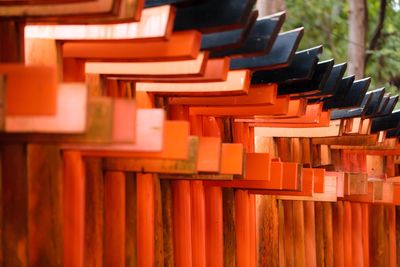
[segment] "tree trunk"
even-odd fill
[[[348,22],[349,26],[349,31],[348,54],[349,59],[348,66],[348,70],[349,74],[354,74],[357,80],[364,76],[365,64],[365,43],[366,21],[366,6],[364,0],[349,0],[349,18]]]
[[[286,7],[285,2],[285,0],[258,0],[256,6],[256,7],[259,11],[259,17],[263,17],[280,11],[284,11]]]

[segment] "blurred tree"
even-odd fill
[[[366,5],[365,0],[349,0],[348,34],[348,73],[355,75],[356,79],[360,79],[364,77],[365,63],[365,37],[367,22],[367,16]]]
[[[365,76],[372,76],[372,81],[371,89],[384,86],[389,91],[395,94],[399,93],[400,83],[400,0],[361,0],[365,5],[365,40],[364,44],[365,48]],[[355,0],[286,0],[284,2],[287,12],[286,21],[284,24],[284,30],[288,30],[303,26],[305,27],[305,33],[302,41],[300,45],[300,49],[308,48],[320,44],[324,45],[324,52],[320,59],[335,58],[336,63],[344,62],[349,60],[348,49],[349,39],[349,1],[357,1]],[[274,10],[268,13],[271,13],[279,10]],[[261,3],[257,3],[258,8]]]
[[[284,11],[286,8],[285,4],[285,0],[268,0],[264,1],[260,0],[258,1],[257,2],[256,7],[259,11],[259,17],[263,17],[280,11]]]

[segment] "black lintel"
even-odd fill
[[[308,100],[320,100],[321,97],[329,97],[335,95],[336,92],[339,88],[339,86],[344,75],[347,67],[347,63],[342,63],[334,66],[325,85],[321,91],[315,94],[308,96],[308,98],[312,97],[313,98]],[[310,102],[314,102],[316,101],[312,101]]]
[[[377,89],[369,92],[367,92],[371,94],[371,100],[368,106],[364,115],[366,117],[374,117],[377,113],[379,109],[379,107],[385,93],[385,89],[384,88],[381,88]]]
[[[303,36],[304,28],[299,28],[297,29],[279,34],[270,52],[262,56],[251,57],[237,58],[232,58],[230,65],[230,70],[239,69],[268,70],[286,67],[290,64],[293,58],[302,36]]]
[[[400,128],[395,128],[397,129],[391,129],[386,131],[386,138],[396,138],[400,136]]]
[[[386,130],[395,129],[399,127],[400,123],[400,110],[397,110],[392,113],[388,115],[380,117],[377,117],[372,119],[371,128],[371,133],[377,133],[377,132]]]
[[[395,96],[391,96],[389,99],[388,103],[385,107],[382,113],[382,115],[388,115],[393,112],[394,108],[395,108],[397,103],[399,99],[399,96],[397,95]]]
[[[330,117],[332,120],[337,119],[342,119],[358,117],[372,117],[377,109],[379,102],[380,104],[379,99],[383,96],[384,92],[384,88],[380,88],[366,93],[360,105],[360,107],[353,108],[349,108],[334,110],[331,111],[331,115]]]
[[[241,28],[237,29],[218,32],[206,33],[202,35],[201,50],[216,51],[235,48],[240,47],[243,43],[249,34],[258,17],[258,11],[253,11],[246,25]]]
[[[309,79],[311,79],[317,65],[318,61],[318,55],[322,53],[322,46],[319,46],[297,52],[296,52],[292,61],[288,67],[272,70],[265,70],[257,71],[252,74],[252,78],[251,83],[256,84],[275,83],[282,84]]]
[[[235,49],[227,49],[223,51],[214,52],[209,55],[213,58],[217,57],[232,56],[240,56],[238,57],[247,56],[255,56],[264,54],[269,53],[274,43],[285,20],[285,12],[281,12],[267,17],[259,18],[255,23],[251,29],[249,34],[242,45]]]
[[[239,28],[246,24],[250,16],[256,0],[205,0],[196,5],[192,5],[177,9],[174,25],[174,30],[176,31],[193,29],[197,29],[204,33],[210,32],[223,31]]]
[[[312,76],[310,80],[303,80],[290,83],[281,84],[278,88],[278,95],[295,94],[300,94],[310,92],[314,92],[322,90],[326,83],[334,65],[334,59],[323,61],[318,63]]]
[[[356,108],[360,107],[361,104],[368,89],[371,80],[370,77],[355,81],[352,85],[350,89],[347,93],[344,99],[344,100],[336,102],[335,104],[335,108]]]
[[[340,104],[344,101],[346,95],[351,88],[355,80],[355,76],[351,75],[346,77],[342,79],[334,96],[324,99],[323,110],[333,109],[336,108],[340,108]],[[335,106],[339,105],[338,106],[338,107]]]
[[[384,110],[384,109],[389,102],[390,97],[390,93],[385,93],[381,102],[380,103],[377,113],[378,114],[382,114]]]

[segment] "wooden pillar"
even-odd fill
[[[237,264],[238,267],[245,267],[250,266],[250,251],[249,214],[249,196],[247,190],[235,190],[235,197],[236,233],[236,242]]]
[[[333,203],[332,206],[332,227],[333,245],[334,261],[334,265],[335,267],[339,267],[344,266],[344,230],[344,211],[343,202],[341,201],[336,202],[338,203]]]
[[[137,215],[137,206],[136,173],[125,173],[126,181],[125,180],[126,197],[126,201],[125,208],[126,206],[125,219],[125,223],[126,231],[125,229],[126,237],[125,249],[126,263],[126,267],[134,267],[138,266],[137,261]]]
[[[5,143],[1,145],[2,176],[1,174],[1,208],[2,206],[0,225],[1,229],[0,256],[0,265],[13,267],[28,266],[28,218],[28,196],[27,165],[26,144],[15,144]],[[24,22],[8,19],[10,20],[0,20],[0,63],[19,62],[24,62]]]
[[[235,192],[233,188],[223,188],[223,237],[224,241],[223,245],[224,253],[223,252],[224,266],[227,267],[232,267],[236,266],[236,232],[235,209]]]
[[[27,197],[28,189],[25,145],[20,144],[2,144],[1,148],[2,170],[1,196],[2,206],[2,256],[2,266],[19,267],[28,266],[28,217],[28,201]]]
[[[154,266],[154,178],[153,174],[147,174],[137,173],[136,178],[137,200],[137,256],[138,266]]]
[[[103,246],[104,242],[103,238],[104,228],[104,180],[102,166],[102,160],[99,158],[84,158],[85,172],[85,231],[84,266],[103,267]]]
[[[304,214],[303,201],[292,201],[293,207],[293,230],[294,252],[295,266],[300,266],[298,267],[305,266],[309,267],[306,265],[305,256],[305,243]]]
[[[344,266],[352,266],[353,262],[352,257],[352,247],[353,249],[352,242],[352,216],[351,203],[347,201],[343,201],[343,232],[344,262]]]
[[[174,257],[173,230],[173,207],[172,192],[171,181],[167,180],[161,180],[160,182],[163,210],[162,209],[163,227],[163,238],[164,260],[164,267],[174,267],[175,265]]]
[[[361,203],[361,210],[362,230],[362,235],[363,255],[364,267],[368,267],[370,266],[369,259],[369,246],[370,242],[369,233],[369,204],[365,203]]]
[[[123,172],[112,171],[108,171],[105,173],[104,202],[105,209],[104,232],[104,264],[107,266],[111,266],[120,267],[125,266],[125,191],[125,176]],[[147,243],[144,242],[140,245],[146,248]],[[145,257],[148,255],[142,255]],[[150,198],[148,201],[151,202]]]
[[[396,242],[396,215],[395,206],[391,205],[387,205],[386,208],[388,213],[388,217],[389,245],[389,247],[390,267],[395,267],[397,264],[397,256],[396,252],[398,244]]]
[[[206,267],[206,224],[205,204],[204,189],[202,181],[190,181],[191,193],[191,221],[192,245],[193,267]]]
[[[163,206],[161,188],[160,180],[157,175],[154,180],[155,185],[154,186],[154,240],[155,244],[154,246],[155,262],[155,266],[165,266],[164,245],[164,233],[163,210]]]
[[[67,266],[84,267],[84,236],[85,202],[85,185],[84,168],[81,155],[78,151],[65,151],[63,154],[64,165],[63,190],[63,233],[64,243],[63,266]]]
[[[293,220],[293,201],[285,200],[281,202],[283,203],[284,218],[284,232],[282,233],[284,236],[284,247],[285,255],[284,253],[285,266],[290,267],[290,266],[294,267],[295,265],[295,261],[294,240],[293,233],[294,229]]]
[[[222,190],[220,187],[205,187],[205,196],[206,218],[206,250],[207,266],[215,267],[224,266],[224,258],[223,260],[224,250],[223,246],[224,244],[224,238],[223,233],[224,229],[223,220],[223,209],[222,205],[223,201]]]
[[[62,190],[61,159],[60,150],[57,146],[51,145],[41,145],[31,144],[27,146],[28,202],[28,236],[29,266],[62,266]]]
[[[179,267],[192,266],[192,254],[191,231],[191,213],[190,182],[186,180],[176,180],[172,182],[173,211],[173,215],[174,253],[174,257],[175,265]]]
[[[323,230],[324,248],[325,260],[326,266],[333,266],[334,264],[333,240],[332,218],[332,207],[330,202],[324,202],[322,203],[323,211]]]
[[[390,266],[390,257],[389,234],[389,228],[387,212],[385,212],[385,207],[381,204],[372,204],[369,211],[370,213],[369,231],[370,239],[370,247],[369,251],[370,259],[370,266]]]
[[[249,267],[256,267],[257,265],[257,254],[256,227],[256,206],[255,195],[250,193],[249,198],[249,225],[250,249],[250,263]]]
[[[305,257],[305,265],[309,267],[313,267],[317,266],[316,259],[316,248],[315,225],[315,214],[314,203],[310,201],[304,201],[303,205],[304,215],[304,235]]]
[[[274,196],[262,195],[257,196],[258,202],[257,212],[258,230],[258,266],[279,266],[279,225],[278,210],[277,201]]]

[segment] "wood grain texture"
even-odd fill
[[[137,230],[137,262],[138,266],[154,266],[154,254],[155,250],[154,243],[154,192],[155,188],[154,174],[147,174],[138,173],[136,176],[137,202],[137,224],[136,222]]]
[[[250,247],[250,267],[256,267],[257,265],[258,250],[257,249],[257,236],[256,231],[257,233],[256,216],[256,202],[255,195],[250,193],[249,198],[249,227]]]
[[[391,251],[389,238],[390,240],[390,227],[388,223],[389,215],[385,206],[380,204],[375,204],[369,206],[370,218],[369,224],[370,236],[370,247],[369,251],[370,261],[371,266],[391,266],[390,253]]]
[[[206,256],[206,244],[210,247],[210,243],[206,242],[206,212],[205,208],[206,203],[205,200],[204,187],[202,181],[190,181],[191,197],[191,231],[193,263],[193,266],[205,267],[207,259]]]
[[[311,267],[317,266],[316,249],[316,239],[315,234],[316,236],[315,228],[316,230],[315,211],[315,207],[313,202],[309,201],[303,201],[304,223],[304,235],[305,257],[305,265]]]
[[[2,170],[2,195],[1,193],[2,201],[2,266],[22,267],[29,266],[28,255],[28,196],[27,163],[26,145],[21,144],[2,144],[1,148]]]
[[[84,167],[80,153],[77,151],[64,151],[63,155],[63,234],[64,245],[63,262],[63,266],[69,266],[84,267],[84,247],[85,239],[84,235],[85,215],[85,174]]]
[[[285,266],[295,266],[295,245],[293,233],[294,232],[293,211],[293,201],[288,201],[284,200],[286,201],[282,201],[282,204],[285,223],[284,224],[284,252],[285,252],[284,256]]]
[[[126,259],[125,253],[126,217],[126,208],[125,194],[126,190],[125,185],[125,176],[123,172],[118,172],[106,171],[104,179],[105,184],[104,189],[104,205],[105,209],[104,218],[104,264],[107,266],[112,266],[121,267],[126,265],[125,261]],[[146,246],[142,239],[141,248]],[[149,198],[148,202],[152,202]]]
[[[224,265],[222,266],[228,267],[232,267],[236,266],[237,259],[236,258],[236,232],[235,209],[235,194],[233,188],[222,188],[223,200],[223,244],[223,253]]]
[[[82,158],[85,166],[85,188],[86,192],[85,197],[85,243],[84,254],[85,252],[84,262],[84,266],[103,267],[103,259],[104,239],[103,235],[104,229],[104,208],[104,180],[102,168],[102,158],[89,158]]]
[[[137,257],[137,201],[136,178],[136,173],[125,173],[126,180],[125,182],[126,186],[125,187],[126,191],[125,196],[126,194],[126,217],[125,215],[126,220],[125,224],[126,228],[125,249],[126,261],[126,267],[134,267],[138,266]]]
[[[173,222],[173,204],[172,189],[171,182],[167,180],[161,180],[160,183],[162,197],[163,209],[163,232],[164,254],[164,265],[167,267],[171,267],[175,266],[174,261],[175,263],[174,256],[174,246],[173,242],[174,236],[173,231],[174,233]]]
[[[51,145],[45,145],[29,144],[27,147],[27,163],[28,185],[28,224],[29,266],[62,266],[62,253],[63,249],[62,230],[62,182],[61,167],[62,167],[60,150],[57,146]]]
[[[300,267],[303,266],[307,266],[306,263],[306,255],[305,253],[307,248],[305,245],[305,227],[304,208],[303,201],[293,201],[293,225],[294,227],[293,232],[294,240],[295,265]]]
[[[278,207],[276,198],[273,196],[266,196],[258,195],[256,197],[258,201],[257,209],[258,225],[258,266],[278,266],[279,262],[279,230],[278,232],[279,226]]]
[[[206,266],[211,266],[215,267],[224,265],[224,246],[224,239],[223,232],[224,234],[223,215],[223,197],[222,188],[218,187],[205,187],[204,191],[205,193],[206,220]]]
[[[237,190],[235,193],[235,203],[236,237],[236,244],[237,262],[237,266],[240,267],[250,266],[251,254],[250,248],[249,217],[249,196],[247,190]]]
[[[164,234],[163,211],[163,204],[162,199],[161,186],[159,176],[155,176],[154,199],[154,242],[155,258],[154,262],[155,266],[165,266],[164,253]]]
[[[336,202],[338,203],[333,203],[332,206],[332,218],[333,240],[334,262],[334,267],[344,266],[344,247],[345,249],[344,242],[344,211],[343,202],[341,201]]]
[[[343,201],[343,234],[344,262],[345,266],[352,266],[353,262],[352,256],[353,257],[352,232],[352,216],[351,203],[347,201]]]
[[[24,62],[24,28],[26,23],[24,21],[12,20],[2,20],[0,24],[0,32],[2,37],[2,41],[0,45],[0,62]]]
[[[192,258],[191,226],[191,205],[190,198],[191,200],[190,189],[190,182],[183,180],[177,180],[172,182],[173,214],[173,224],[174,256],[174,261],[176,266],[192,266],[193,261]]]

